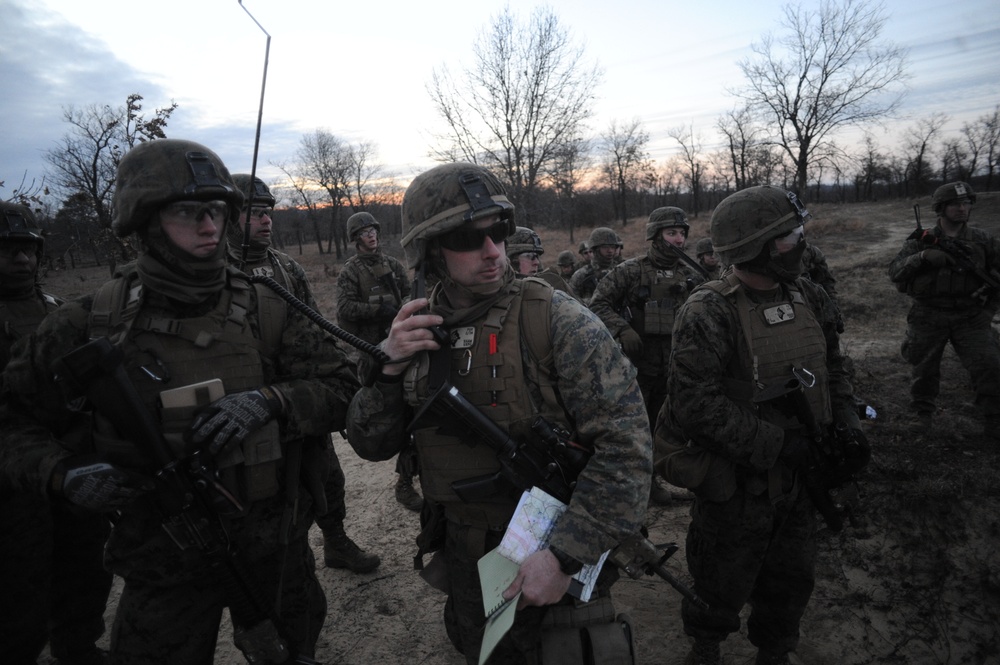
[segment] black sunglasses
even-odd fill
[[[451,251],[462,252],[477,250],[482,247],[487,237],[495,243],[503,242],[509,236],[509,221],[502,220],[482,229],[473,227],[469,225],[462,226],[439,237],[440,246]]]

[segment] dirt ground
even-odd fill
[[[950,349],[945,358],[939,410],[931,430],[914,430],[907,413],[909,368],[897,354],[909,303],[888,283],[884,270],[912,226],[909,201],[870,204],[813,206],[814,220],[807,227],[808,239],[823,249],[838,280],[838,292],[847,323],[843,344],[856,366],[856,393],[876,410],[878,417],[863,424],[873,448],[873,460],[861,479],[862,515],[839,535],[821,530],[817,586],[802,625],[802,640],[793,661],[813,665],[904,664],[923,665],[1000,664],[1000,479],[998,445],[983,438],[966,372]],[[464,662],[450,647],[440,618],[444,597],[425,584],[411,568],[418,517],[394,502],[394,464],[362,462],[338,435],[334,443],[347,475],[348,531],[360,545],[381,555],[383,564],[372,574],[360,575],[320,567],[317,572],[328,598],[328,618],[316,652],[318,660],[331,664],[411,663],[445,665]],[[638,662],[680,665],[689,647],[679,617],[680,596],[663,581],[649,577],[638,580],[624,579],[614,587],[617,609],[630,616],[636,631]],[[689,506],[679,502],[670,508],[651,507],[646,521],[653,543],[677,543],[682,549],[667,564],[680,578],[688,580],[683,553]],[[313,247],[285,249],[306,267],[324,313],[333,316],[336,263]],[[66,297],[89,292],[108,274],[104,268],[49,274],[47,289]],[[1000,234],[1000,194],[981,195],[971,223]],[[752,664],[754,652],[743,632],[722,645],[726,665]],[[573,249],[582,236],[539,228],[550,261],[561,249]],[[629,256],[645,250],[642,219],[620,230]],[[216,663],[243,663],[226,634],[221,636]],[[707,234],[708,215],[694,219],[689,243]],[[322,561],[321,535],[314,527],[311,540],[318,560]],[[929,199],[921,200],[926,224],[933,223]],[[115,608],[114,595],[108,609],[109,626]]]

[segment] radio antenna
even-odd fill
[[[241,272],[245,267],[250,245],[252,197],[256,190],[255,181],[262,122],[262,117],[265,93],[271,36],[243,4],[243,0],[237,0],[240,6],[266,36],[266,46],[259,105],[250,176],[249,191],[245,192],[247,213],[243,233],[243,243],[241,249],[240,267]]]

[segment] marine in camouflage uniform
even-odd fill
[[[721,263],[717,254],[716,254],[710,237],[699,239],[695,246],[695,253],[698,262],[707,274],[707,280],[711,280],[718,279],[722,271]]]
[[[111,663],[212,663],[223,608],[229,605],[236,643],[245,653],[278,646],[266,621],[253,624],[265,634],[250,634],[244,600],[231,592],[230,577],[214,558],[197,547],[179,548],[164,527],[165,486],[149,480],[159,469],[142,442],[125,438],[104,412],[90,413],[76,386],[55,379],[54,362],[96,337],[104,336],[123,353],[121,366],[177,456],[199,451],[217,471],[220,484],[242,504],[241,512],[231,503],[217,523],[264,604],[279,613],[287,634],[286,645],[299,654],[311,655],[325,616],[325,602],[306,534],[313,518],[313,495],[322,501],[321,472],[327,451],[302,445],[303,437],[319,436],[343,427],[347,404],[358,386],[353,369],[335,342],[298,312],[289,311],[281,326],[260,310],[268,303],[239,270],[226,266],[224,228],[237,220],[244,199],[219,158],[202,144],[163,138],[138,145],[123,157],[117,172],[113,229],[121,238],[135,232],[141,242],[140,258],[92,295],[69,302],[47,317],[26,344],[18,344],[5,374],[0,406],[0,425],[9,434],[0,445],[0,482],[94,510],[119,511],[105,550],[105,566],[125,580],[111,636]],[[161,390],[181,388],[176,408],[161,406]],[[222,377],[225,396],[215,399],[212,389],[192,386]],[[70,453],[58,442],[80,442]],[[276,662],[277,656],[254,662]]]
[[[600,280],[619,262],[618,255],[623,245],[620,238],[612,229],[605,227],[597,227],[591,233],[587,246],[592,252],[590,263],[577,270],[571,279],[569,285],[578,299],[588,306]]]
[[[548,548],[527,557],[505,598],[522,591],[514,626],[490,657],[488,663],[538,663],[552,625],[578,626],[614,621],[608,586],[617,573],[605,567],[595,600],[578,607],[566,593],[570,575],[637,530],[644,516],[651,465],[649,431],[634,368],[625,359],[600,320],[574,299],[535,279],[517,279],[506,262],[504,241],[514,232],[513,209],[496,177],[477,165],[459,163],[439,166],[414,178],[403,199],[403,244],[410,268],[431,271],[441,279],[430,295],[428,315],[419,313],[429,302],[418,298],[402,307],[382,348],[394,361],[367,373],[350,408],[348,438],[363,459],[389,459],[397,450],[414,413],[444,376],[493,421],[517,438],[530,436],[530,424],[540,415],[572,432],[572,439],[594,451],[578,481],[567,511],[557,522]],[[468,662],[477,664],[485,621],[477,560],[499,543],[521,493],[504,481],[487,496],[465,504],[455,493],[450,483],[498,471],[496,453],[471,435],[437,427],[450,423],[429,416],[413,431],[421,461],[425,506],[420,551],[438,551],[428,571],[443,562],[447,571],[445,623],[449,637]],[[442,326],[453,343],[443,349],[433,338],[431,327]],[[566,647],[584,648],[582,640],[566,640]]]
[[[984,435],[1000,440],[1000,350],[990,324],[1000,303],[999,290],[987,284],[1000,282],[1000,240],[967,223],[977,196],[966,182],[953,182],[938,187],[933,196],[937,222],[934,228],[912,234],[888,267],[888,275],[898,289],[914,300],[908,315],[906,335],[901,350],[903,358],[913,366],[910,407],[917,415],[917,424],[924,430],[931,425],[940,388],[940,364],[945,347],[950,342],[970,376],[976,395],[976,404],[985,419]]]
[[[302,302],[319,313],[319,309],[304,269],[288,255],[272,247],[272,216],[275,199],[264,182],[255,176],[252,188],[250,174],[234,174],[232,179],[250,205],[245,204],[236,223],[227,226],[228,257],[231,263],[250,276],[271,278]],[[330,568],[346,568],[357,573],[369,573],[381,564],[378,556],[363,550],[347,535],[344,526],[346,515],[345,474],[328,434],[311,441],[307,445],[328,449],[329,463],[329,474],[324,483],[326,503],[325,512],[318,507],[316,521],[324,535],[324,563]],[[248,209],[250,213],[250,226],[249,243],[244,242]]]
[[[401,306],[410,296],[411,288],[405,268],[399,260],[382,252],[380,231],[382,226],[369,212],[357,212],[347,220],[347,234],[355,243],[357,254],[349,259],[338,276],[337,289],[338,322],[341,327],[373,345],[378,345],[387,335],[389,326]],[[395,500],[408,509],[418,513],[424,501],[414,486],[414,478],[418,473],[416,455],[412,446],[406,445],[397,458],[396,468],[397,478],[394,489]],[[353,356],[360,359],[360,352]]]
[[[581,257],[579,261],[576,262],[574,272],[577,271],[585,266],[590,264],[592,255],[593,253],[586,240],[579,242],[578,249],[578,253]]]
[[[515,233],[506,240],[507,257],[517,277],[523,278],[530,276],[534,276],[548,283],[554,288],[572,295],[571,290],[563,276],[557,271],[550,268],[541,271],[541,257],[545,252],[540,238],[534,230],[526,227],[516,227]]]
[[[844,333],[844,320],[839,308],[839,304],[837,298],[836,281],[823,253],[816,245],[807,242],[802,258],[803,275],[823,288],[830,297],[838,312],[837,325],[838,333]]]
[[[34,665],[48,640],[51,654],[59,665],[99,665],[106,655],[94,645],[106,629],[103,617],[113,577],[103,569],[102,555],[110,524],[103,515],[74,512],[62,503],[52,503],[34,493],[1,491],[0,496],[0,584],[5,600],[0,606],[0,653],[5,663]],[[32,212],[24,206],[0,201],[0,366],[7,365],[14,342],[32,334],[44,317],[63,302],[51,294],[43,292],[37,280],[39,262],[44,252],[44,239]]]
[[[697,287],[676,315],[666,401],[656,426],[657,468],[672,482],[684,485],[696,492],[686,544],[688,568],[694,579],[694,591],[711,606],[707,611],[684,599],[681,609],[685,632],[695,640],[687,664],[720,664],[720,642],[740,628],[740,611],[749,602],[748,638],[758,648],[757,665],[788,663],[788,653],[797,647],[800,620],[813,590],[816,553],[816,508],[798,478],[808,450],[804,428],[810,419],[800,407],[781,410],[776,402],[754,401],[766,387],[792,379],[792,367],[813,372],[816,384],[803,392],[817,423],[824,431],[833,423],[843,423],[856,441],[863,441],[836,328],[836,311],[825,291],[799,276],[804,245],[803,224],[808,215],[791,193],[767,186],[745,189],[723,200],[712,214],[711,238],[723,261],[734,266],[722,278]]]

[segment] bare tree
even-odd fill
[[[687,127],[682,126],[671,129],[666,134],[678,142],[681,147],[681,153],[680,157],[685,166],[686,172],[685,176],[691,195],[690,214],[696,217],[700,210],[702,182],[705,166],[701,159],[702,145],[700,136],[695,135],[692,124]]]
[[[930,116],[919,120],[915,126],[906,130],[903,141],[903,145],[908,155],[906,182],[912,196],[921,196],[927,192],[930,180],[931,170],[928,160],[932,147],[932,143],[949,119],[944,113],[936,112]]]
[[[432,150],[432,156],[444,160],[465,159],[497,170],[509,185],[509,194],[524,214],[523,223],[530,225],[540,181],[564,148],[581,134],[583,123],[591,116],[595,88],[601,77],[599,67],[585,64],[583,46],[577,46],[551,9],[539,6],[525,24],[506,6],[471,44],[473,63],[455,80],[444,65],[434,71],[428,90],[438,113],[447,126],[447,134],[438,137],[439,145]]]
[[[636,118],[626,123],[612,120],[606,132],[601,136],[602,146],[606,156],[605,171],[614,194],[613,198],[615,210],[619,214],[623,228],[628,223],[628,201],[630,194],[635,192],[642,177],[649,168],[649,156],[646,150],[649,140],[649,135],[643,128],[640,120]]]
[[[972,123],[964,123],[961,131],[963,148],[968,155],[968,161],[966,168],[969,178],[973,177],[984,167],[987,175],[986,190],[992,189],[992,176],[998,165],[998,148],[1000,148],[1000,104],[993,111],[980,117]]]
[[[769,34],[751,47],[756,56],[744,59],[738,64],[746,79],[746,86],[735,93],[777,128],[777,136],[772,140],[784,150],[795,165],[797,190],[805,193],[809,166],[827,138],[838,130],[887,117],[895,112],[903,96],[902,83],[905,79],[905,52],[890,42],[880,40],[887,19],[881,3],[864,0],[821,0],[817,11],[806,10],[799,4],[784,7],[783,34],[779,39]]]
[[[591,162],[592,141],[581,137],[575,137],[556,151],[556,155],[546,173],[556,195],[556,222],[559,227],[569,227],[569,241],[574,243],[574,232],[576,225],[576,193]]]

